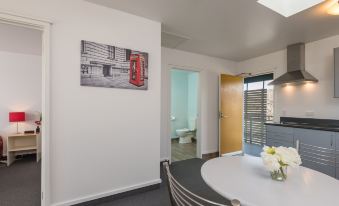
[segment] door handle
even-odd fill
[[[296,140],[296,149],[298,153],[299,151],[300,145],[300,141],[298,140]]]
[[[219,112],[219,118],[221,119],[225,118],[229,118],[229,116],[225,116],[222,112]]]

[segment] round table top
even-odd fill
[[[213,159],[206,162],[201,169],[202,178],[211,188],[224,197],[231,200],[236,199],[240,200],[242,206],[300,206],[339,205],[339,181],[331,177],[319,172],[303,167],[293,168],[289,167],[287,170],[287,180],[283,182],[276,181],[271,179],[269,171],[266,170],[262,162],[261,158],[249,156],[236,156],[232,157],[222,157]]]

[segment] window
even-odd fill
[[[115,59],[115,47],[113,46],[108,46],[108,59],[113,59],[111,60]]]
[[[82,40],[81,43],[81,53],[84,54],[86,53],[86,41]]]
[[[246,143],[262,145],[266,144],[266,133],[265,122],[273,120],[273,86],[268,85],[273,79],[273,74],[262,75],[253,77],[245,78],[244,83],[244,140]]]
[[[129,61],[130,59],[131,54],[131,50],[130,49],[126,49],[126,61]]]

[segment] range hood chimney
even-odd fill
[[[303,43],[296,43],[298,44],[289,45],[287,48],[287,73],[286,73],[272,81],[269,85],[277,85],[291,83],[313,82],[318,82],[318,80],[312,75],[305,70],[305,44]]]

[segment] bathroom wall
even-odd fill
[[[198,85],[198,73],[194,72],[186,71],[175,68],[171,70],[171,116],[175,118],[175,119],[171,121],[171,138],[177,137],[176,132],[177,129],[188,128],[188,119],[197,117],[197,111],[198,103],[197,105],[198,91],[197,87]]]
[[[187,123],[188,107],[187,109],[188,101],[188,73],[185,71],[177,70],[173,69],[172,71],[171,69],[171,88],[172,86],[171,93],[171,116],[176,118],[172,120],[171,129],[171,138],[175,138],[176,136],[176,129],[185,128],[189,125]]]
[[[188,120],[192,119],[193,118],[197,118],[198,110],[198,73],[196,72],[190,72],[188,75],[188,112],[187,116]]]

